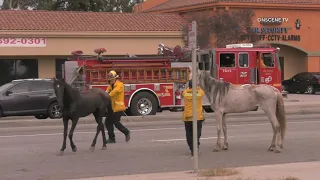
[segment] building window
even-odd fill
[[[54,60],[57,62],[55,64],[56,68],[55,66],[56,70],[56,78],[58,79],[62,79],[63,77],[63,73],[62,64],[63,66],[66,60],[67,62],[67,59],[58,59]]]
[[[39,78],[38,77],[38,60],[36,59],[14,59],[10,60],[6,59],[0,59],[0,85],[2,85],[16,79]]]
[[[220,54],[220,67],[235,67],[235,54],[233,53],[222,53],[224,54]]]
[[[248,53],[239,53],[239,67],[248,67],[249,63],[249,57]]]

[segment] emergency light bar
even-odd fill
[[[240,44],[232,44],[226,45],[226,48],[252,48],[253,46],[253,44],[251,43],[244,43]]]

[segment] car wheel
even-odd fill
[[[209,107],[211,106],[207,106],[202,108],[204,109],[206,113],[213,113],[215,111],[211,109],[213,108]]]
[[[155,96],[152,94],[148,92],[138,92],[133,98],[131,102],[130,111],[131,109],[131,114],[134,116],[139,116],[144,115],[142,116],[149,115],[155,115],[157,111],[158,107],[158,102]]]
[[[48,108],[48,116],[52,119],[58,119],[62,117],[62,113],[61,109],[58,105],[57,102],[54,102],[50,104]]]
[[[3,112],[1,106],[0,109],[0,118],[3,117]]]
[[[287,91],[287,89],[288,89],[286,85],[282,85],[282,87],[281,85],[282,91]]]
[[[47,119],[48,117],[48,116],[40,114],[41,115],[35,115],[35,118],[40,119]]]
[[[311,85],[310,84],[307,88],[306,92],[309,94],[315,94],[315,91],[313,86]]]

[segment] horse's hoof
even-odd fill
[[[216,148],[213,148],[212,152],[219,152],[220,150],[220,148],[218,147],[214,147]]]
[[[280,149],[276,149],[275,148],[274,153],[281,153],[281,150]]]
[[[268,151],[274,151],[274,146],[270,146],[272,147],[269,147]]]
[[[77,151],[77,147],[75,146],[76,147],[72,148],[72,151],[75,152]]]
[[[94,145],[93,147],[92,145],[89,149],[91,150],[89,151],[94,151],[95,149]]]
[[[224,143],[223,150],[228,150],[228,143],[226,143],[225,145]]]
[[[280,148],[283,149],[283,144],[282,145],[281,143]]]
[[[56,155],[59,156],[63,156],[64,155],[64,151],[60,150],[60,152]]]
[[[101,150],[106,150],[108,148],[106,146],[102,146]]]

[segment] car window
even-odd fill
[[[299,79],[310,79],[311,77],[309,73],[303,72],[305,73],[301,73],[299,76]]]
[[[312,74],[318,79],[320,79],[320,74]],[[1,87],[0,86],[0,88],[1,88]]]
[[[13,83],[8,83],[6,84],[5,84],[1,86],[0,87],[0,92],[6,91],[5,90],[13,85]]]
[[[33,81],[35,82],[30,82],[29,89],[29,91],[37,91],[52,90],[53,88],[53,83],[48,81]]]
[[[303,75],[303,73],[299,73],[294,76],[292,77],[295,79],[301,79]]]
[[[20,83],[16,85],[9,89],[12,93],[24,93],[28,92],[28,83]]]

